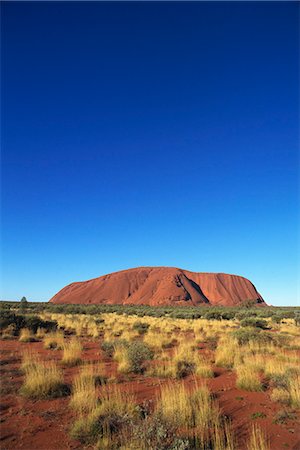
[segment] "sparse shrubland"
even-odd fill
[[[108,305],[82,307],[78,305],[54,305],[38,311],[34,320],[34,307],[29,302],[24,314],[19,314],[16,306],[12,312],[7,306],[1,319],[1,337],[16,340],[2,343],[11,349],[13,344],[19,346],[22,361],[16,359],[15,363],[23,384],[20,392],[24,397],[45,399],[70,393],[64,382],[64,377],[72,383],[70,401],[64,401],[75,421],[70,426],[70,434],[84,445],[95,449],[146,450],[233,450],[244,448],[251,450],[266,450],[273,447],[269,445],[269,438],[273,439],[262,420],[264,411],[256,398],[277,402],[284,414],[274,415],[274,426],[298,417],[300,406],[300,372],[299,365],[300,331],[294,310],[259,308],[255,309],[219,308],[160,308]],[[229,398],[242,408],[243,402],[253,399],[258,408],[247,415],[251,429],[242,429],[243,437],[242,448],[239,433],[234,437],[230,420],[227,416],[226,392],[229,388],[234,394]],[[210,393],[206,383],[214,389],[220,381],[208,380],[215,375],[225,380],[224,395],[222,388]],[[252,427],[254,421],[263,428]],[[32,339],[44,341],[31,344]],[[82,366],[69,368],[82,362]],[[56,353],[50,349],[62,349]],[[143,397],[144,386],[147,394]],[[251,392],[261,392],[255,396]],[[225,410],[218,407],[219,402]]]

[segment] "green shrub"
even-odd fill
[[[188,440],[177,437],[177,428],[175,427],[159,414],[157,412],[151,416],[145,417],[147,418],[133,427],[133,436],[131,441],[134,445],[134,447],[143,450],[185,450],[189,448],[189,444]]]
[[[139,334],[142,335],[146,333],[147,333],[148,329],[150,325],[149,324],[145,322],[138,321],[134,323],[132,329],[138,331]]]
[[[240,329],[231,333],[232,336],[238,341],[239,345],[244,345],[250,342],[251,341],[255,341],[263,344],[265,343],[272,342],[272,337],[267,333],[258,330],[252,329]]]
[[[49,320],[45,321],[36,316],[29,316],[27,317],[26,318],[26,327],[32,331],[34,333],[36,333],[38,328],[42,328],[48,332],[49,331],[55,331],[57,328],[57,322],[55,321]]]
[[[1,312],[0,325],[0,330],[6,329],[9,326],[14,326],[14,335],[19,335],[20,330],[24,328],[28,328],[30,330],[35,334],[38,328],[43,328],[48,331],[54,331],[57,327],[57,321],[45,321],[41,319],[37,316],[31,315],[32,316],[17,315],[8,311]]]
[[[240,324],[243,327],[253,327],[263,329],[268,329],[268,325],[267,320],[250,317],[248,318],[246,318],[241,321]]]
[[[128,348],[126,349],[130,370],[135,373],[139,373],[143,372],[144,368],[144,362],[153,358],[154,353],[148,345],[143,342],[136,341],[129,344]]]
[[[108,357],[108,358],[113,356],[115,349],[115,347],[114,342],[110,341],[105,341],[101,343],[101,348],[103,352],[104,352],[106,357]]]

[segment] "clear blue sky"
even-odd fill
[[[47,300],[66,284],[130,267],[160,265],[180,267],[194,271],[235,273],[249,278],[268,302],[277,305],[297,305],[297,255],[299,75],[299,6],[296,2],[118,3],[2,2],[2,299],[20,299],[24,294],[30,301]]]

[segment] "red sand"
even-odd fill
[[[265,305],[264,300],[250,281],[240,276],[218,273],[196,273],[176,268],[160,267],[141,267],[117,272],[87,281],[73,283],[65,287],[52,298],[49,302],[60,304],[137,304],[156,306],[162,305],[185,306],[210,305],[239,306],[245,300],[255,300],[258,304]]]

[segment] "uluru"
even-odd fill
[[[194,272],[172,267],[140,267],[116,272],[86,281],[72,283],[66,286],[50,299],[51,304],[111,304],[163,306],[200,306],[205,305],[210,306],[238,306],[249,300],[253,301],[258,305],[265,305],[263,298],[249,280],[241,276],[222,273],[210,273]]]

